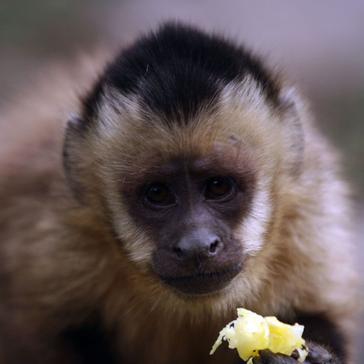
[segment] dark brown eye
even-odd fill
[[[233,179],[229,177],[222,177],[214,177],[208,180],[207,181],[205,187],[205,198],[209,200],[225,200],[231,197],[235,194],[235,184]]]
[[[149,185],[145,193],[145,199],[147,203],[158,207],[162,207],[171,205],[175,204],[175,197],[174,195],[168,187],[167,185],[160,183],[154,183],[150,185]]]

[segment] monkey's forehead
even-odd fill
[[[104,101],[98,113],[96,121],[90,135],[90,144],[94,145],[99,165],[112,163],[127,173],[145,170],[146,166],[161,165],[172,161],[184,159],[190,161],[210,161],[209,166],[216,164],[233,167],[233,161],[236,169],[247,164],[251,164],[251,159],[260,160],[270,160],[269,155],[277,155],[276,150],[280,145],[280,120],[261,99],[261,94],[255,82],[247,81],[238,85],[228,85],[219,96],[217,103],[212,108],[202,109],[186,123],[181,123],[165,116],[145,109],[139,100],[113,94],[113,89],[105,96]]]
[[[271,171],[272,166],[266,166],[274,159],[265,157],[271,152],[265,145],[260,143],[261,138],[254,127],[254,133],[246,131],[243,135],[239,134],[240,130],[218,127],[225,124],[225,120],[201,121],[196,123],[194,129],[190,125],[178,128],[154,127],[149,128],[144,121],[129,123],[125,131],[118,123],[113,131],[107,126],[100,139],[100,134],[96,136],[95,140],[98,144],[94,151],[99,166],[111,179],[118,180],[119,185],[124,184],[133,187],[149,181],[152,182],[159,179],[178,177],[186,172],[191,175],[203,177],[217,175],[230,175],[242,180],[251,181],[255,178],[257,170],[260,174]]]
[[[252,179],[255,174],[255,166],[250,154],[238,148],[216,148],[215,150],[211,150],[209,154],[199,153],[197,150],[174,155],[174,154],[167,156],[159,154],[152,156],[145,155],[139,160],[135,161],[137,169],[133,174],[127,176],[143,180],[144,184],[148,180],[152,182],[159,179],[167,179],[179,178],[186,174],[198,178],[206,178],[206,176],[225,175],[235,176],[238,179]]]
[[[202,181],[215,176],[229,176],[238,181],[240,185],[247,185],[252,186],[256,178],[256,164],[249,154],[240,148],[221,148],[211,149],[209,154],[195,150],[185,151],[179,154],[174,151],[170,153],[162,153],[153,150],[149,153],[142,153],[132,158],[117,158],[111,161],[106,157],[102,165],[103,175],[107,174],[113,181],[117,183],[117,188],[121,190],[125,193],[132,193],[146,184],[158,181],[168,181],[173,184],[176,181],[184,181],[187,176],[194,178],[195,181]]]

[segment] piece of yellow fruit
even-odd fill
[[[275,317],[266,317],[265,320],[268,324],[269,328],[270,336],[269,350],[274,353],[281,353],[287,355],[291,355],[294,350],[304,347],[305,342],[302,337],[304,326],[296,324],[292,326],[281,322]]]
[[[275,317],[263,317],[251,311],[241,308],[237,308],[238,315],[237,319],[229,323],[226,327],[221,330],[219,335],[211,350],[210,355],[214,353],[216,349],[220,346],[223,340],[227,341],[229,348],[234,349],[236,348],[240,357],[249,364],[255,356],[259,356],[259,351],[267,349],[274,353],[278,353],[288,355],[292,355],[293,351],[297,350],[299,357],[298,361],[303,362],[307,355],[307,350],[305,347],[305,341],[302,337],[304,327],[298,324],[290,325],[281,322]]]

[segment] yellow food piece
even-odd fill
[[[298,361],[303,362],[307,355],[307,350],[305,347],[305,341],[302,337],[304,327],[298,324],[290,325],[281,322],[275,317],[263,317],[251,311],[241,308],[237,308],[238,315],[237,319],[229,323],[226,327],[221,330],[219,335],[211,350],[210,355],[214,353],[216,349],[220,346],[223,340],[227,341],[229,348],[234,349],[236,348],[240,357],[245,361],[252,364],[252,358],[259,356],[259,351],[267,349],[274,353],[279,353],[287,355],[291,355],[295,349],[298,351],[299,357]]]
[[[266,317],[265,320],[268,324],[269,328],[270,336],[269,350],[274,353],[281,353],[287,355],[291,355],[294,350],[302,347],[306,343],[302,337],[304,326],[296,324],[292,326],[281,322],[275,317]]]

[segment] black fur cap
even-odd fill
[[[156,31],[143,36],[130,46],[122,50],[113,61],[106,67],[105,71],[91,91],[84,100],[83,121],[90,120],[96,113],[105,85],[111,86],[123,95],[137,94],[142,102],[144,107],[159,115],[165,116],[165,120],[187,123],[202,106],[212,105],[223,86],[232,81],[242,80],[247,74],[251,75],[259,84],[267,101],[274,104],[278,103],[279,87],[270,73],[262,64],[259,59],[255,58],[243,48],[220,36],[208,34],[189,26],[173,23],[166,23]]]

